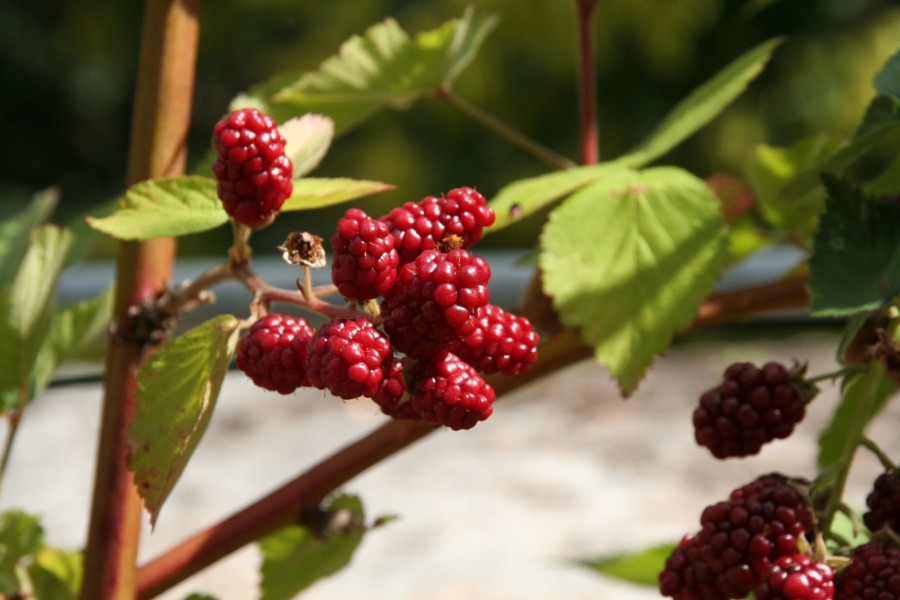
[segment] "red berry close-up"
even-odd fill
[[[798,554],[781,556],[771,563],[769,570],[763,574],[754,591],[756,600],[831,600],[834,596],[834,573],[831,567],[823,562],[816,561],[810,555]]]
[[[326,389],[342,399],[353,399],[361,396],[372,397],[377,393],[384,378],[389,375],[393,358],[391,343],[367,318],[353,319],[336,319],[321,325],[310,341],[305,364],[310,384],[319,389]]]
[[[408,389],[403,361],[396,361],[392,364],[390,373],[382,382],[373,399],[379,406],[384,414],[396,419],[407,420],[421,420],[421,416],[413,407],[410,394],[406,393]]]
[[[805,416],[807,403],[811,397],[811,392],[792,377],[789,371],[781,364],[770,362],[759,368],[750,363],[734,363],[725,370],[723,383],[703,393],[693,416],[696,443],[705,447],[717,458],[742,457],[757,454],[766,443],[787,437],[793,432],[794,428]]]
[[[338,220],[335,232],[331,239],[333,252],[332,265],[332,279],[338,290],[346,299],[365,301],[380,296],[391,287],[396,277],[399,258],[394,246],[394,239],[391,235],[387,225],[381,221],[372,219],[361,209],[351,208]]]
[[[425,421],[446,426],[454,430],[469,429],[492,414],[492,405],[496,397],[493,388],[480,377],[473,367],[451,353],[443,352],[420,364],[415,380],[415,386],[412,396],[413,407]]]
[[[272,314],[256,321],[242,337],[237,346],[237,365],[257,386],[284,394],[289,394],[299,387],[310,386],[304,365],[304,360],[307,353],[307,345],[315,332],[305,319],[278,314]]]
[[[501,372],[507,376],[527,372],[537,357],[537,348],[539,336],[527,318],[504,310],[498,306],[490,304],[478,309],[476,327],[473,333],[451,346],[450,350],[479,371],[488,374]]]
[[[835,600],[895,600],[900,598],[900,549],[872,540],[854,549],[851,564],[838,572],[835,578]]]
[[[403,206],[395,208],[381,218],[389,227],[395,239],[402,263],[412,261],[423,251],[432,249],[469,248],[482,237],[484,228],[493,224],[496,216],[483,196],[471,187],[462,187],[451,190],[445,197],[429,196],[418,202],[407,202]],[[443,248],[445,244],[450,248]]]
[[[255,109],[240,109],[232,112],[216,124],[214,130],[214,144],[217,157],[212,169],[218,182],[218,194],[225,210],[236,222],[255,228],[271,221],[293,190],[292,178],[293,168],[290,158],[285,154],[285,141],[273,119]]]
[[[477,311],[489,303],[490,297],[488,286],[490,268],[485,260],[460,248],[445,254],[435,250],[428,250],[419,255],[415,261],[405,264],[400,268],[393,286],[387,291],[381,304],[384,328],[396,349],[416,358],[426,358],[446,349],[447,345],[472,334],[477,329]]]
[[[900,471],[886,471],[877,477],[869,494],[866,499],[868,509],[863,516],[863,520],[870,531],[875,532],[886,527],[900,536]]]

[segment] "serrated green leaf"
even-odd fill
[[[900,219],[900,204],[888,201],[879,201],[864,194],[860,189],[835,177],[825,176],[824,180],[828,193],[826,208],[813,241],[813,253],[809,261],[810,275],[811,313],[820,316],[846,316],[860,311],[876,309],[900,291],[900,230],[894,226]]]
[[[644,142],[622,159],[628,166],[639,167],[647,164],[671,150],[714,118],[733,102],[762,71],[777,46],[784,42],[781,37],[763,43],[752,49],[735,60],[718,73],[711,79],[696,89],[670,112]]]
[[[83,558],[80,552],[69,551],[47,548],[43,548],[35,555],[32,563],[28,565],[27,570],[36,600],[77,600],[80,591],[83,573],[82,566]]]
[[[896,385],[887,377],[884,367],[876,361],[867,372],[855,374],[845,379],[840,402],[830,422],[821,433],[818,440],[818,465],[821,472],[836,468],[848,468],[868,424],[884,406],[887,400],[896,389]]]
[[[712,290],[727,256],[727,231],[716,200],[703,181],[680,169],[659,167],[642,172],[620,172],[580,190],[552,212],[541,236],[540,266],[543,272],[545,288],[566,326],[578,327],[585,342],[594,348],[595,357],[607,367],[625,395],[634,390],[655,356],[667,348],[676,331],[692,322],[699,304]]]
[[[205,431],[210,419],[238,339],[239,319],[230,315],[221,315],[168,341],[148,356],[138,374],[134,416],[127,433],[128,452],[128,468],[134,473],[135,483],[154,524],[162,506],[181,474]]]
[[[34,363],[48,331],[53,308],[55,287],[68,250],[72,242],[71,231],[52,225],[45,225],[33,231],[26,255],[11,286],[0,291],[0,392],[15,389],[21,393],[27,388]]]
[[[27,206],[23,209],[15,211],[12,215],[3,214],[0,220],[0,288],[4,288],[12,282],[26,252],[31,235],[33,229],[42,224],[49,218],[58,203],[59,193],[54,189],[49,189],[35,195]]]
[[[659,582],[658,578],[665,565],[666,560],[678,544],[670,543],[651,547],[635,552],[627,552],[578,562],[604,576],[640,585],[656,587]]]
[[[292,162],[293,168],[293,178],[298,179],[313,170],[320,162],[327,152],[334,137],[334,121],[324,115],[307,114],[300,117],[291,119],[279,126],[279,131],[286,141],[285,152]]]
[[[18,592],[21,584],[17,570],[21,559],[35,554],[43,545],[43,529],[37,517],[18,510],[10,510],[0,515],[0,593],[11,594]]]
[[[345,202],[389,190],[394,189],[393,185],[381,182],[346,178],[304,178],[294,181],[292,194],[285,202],[281,208],[282,212],[317,209]]]
[[[462,19],[450,21],[435,30],[420,33],[413,38],[392,19],[388,19],[370,28],[361,36],[354,36],[344,43],[337,54],[325,60],[317,71],[304,74],[298,78],[285,75],[252,89],[232,103],[232,108],[254,105],[282,122],[291,117],[310,112],[328,115],[334,120],[337,132],[351,127],[367,116],[385,108],[402,109],[441,86],[451,83],[471,61],[497,20],[492,17],[475,17],[473,11],[467,11]]]
[[[485,234],[494,232],[513,224],[547,207],[591,183],[627,169],[618,162],[614,161],[587,166],[583,166],[516,181],[504,186],[489,203],[496,215],[495,223],[485,230]]]
[[[260,540],[260,547],[263,559],[261,570],[261,600],[289,600],[320,579],[332,575],[348,565],[361,541],[365,532],[365,526],[355,527],[345,533],[325,532],[323,537],[314,535],[309,529],[298,526],[289,526]],[[365,517],[361,500],[355,496],[339,496],[328,506],[327,511],[350,510],[355,520],[362,524]]]
[[[158,237],[179,236],[206,231],[222,225],[229,219],[218,198],[216,182],[212,178],[196,176],[181,176],[142,181],[130,187],[112,215],[102,218],[88,218],[89,225],[120,240],[145,240]]]

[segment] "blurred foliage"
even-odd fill
[[[596,30],[602,155],[610,158],[628,151],[687,93],[741,53],[776,34],[789,36],[767,71],[741,100],[703,131],[664,159],[702,176],[719,171],[740,173],[756,144],[786,145],[821,131],[848,137],[872,95],[871,78],[900,40],[900,10],[894,0],[775,0],[604,0],[597,11]],[[458,94],[569,157],[578,157],[574,1],[534,1],[523,11],[520,0],[369,0],[353,2],[299,2],[295,0],[220,0],[202,3],[202,30],[190,150],[191,165],[200,164],[208,148],[211,128],[235,94],[278,72],[313,70],[347,38],[392,15],[409,33],[434,28],[473,5],[480,14],[495,14],[501,19],[479,56],[454,86]],[[4,138],[0,159],[0,193],[7,204],[52,185],[60,186],[63,198],[57,220],[65,220],[122,193],[142,2],[37,0],[6,5],[0,24],[0,116]],[[512,180],[544,173],[547,167],[443,105],[429,100],[402,113],[386,112],[339,138],[314,176],[381,180],[398,188],[360,203],[374,215],[396,204],[472,184],[489,197]],[[259,237],[258,253],[272,252],[290,229],[304,228],[326,234],[340,207],[322,212],[317,221],[299,224],[296,217],[283,218]],[[182,241],[185,253],[219,252],[231,233],[225,229]],[[537,236],[537,219],[486,240],[495,244],[530,244]]]

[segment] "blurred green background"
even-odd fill
[[[819,131],[850,136],[872,95],[871,78],[900,42],[900,5],[894,0],[601,0],[595,21],[601,152],[604,158],[616,157],[640,141],[676,102],[741,53],[772,36],[789,36],[766,71],[733,107],[661,162],[683,166],[703,177],[718,170],[738,174],[756,143],[785,145]],[[190,145],[190,165],[197,165],[208,151],[211,128],[237,93],[277,72],[313,70],[348,38],[391,15],[410,33],[436,28],[472,5],[479,14],[495,14],[501,19],[479,55],[454,86],[459,95],[563,154],[578,160],[574,0],[374,0],[302,2],[297,0],[219,0],[202,4],[201,42]],[[5,205],[18,204],[43,187],[58,186],[63,196],[57,221],[73,219],[122,192],[143,2],[38,0],[6,5],[0,23],[0,120],[4,142],[0,146],[0,197]],[[385,112],[339,138],[315,175],[375,179],[395,184],[397,189],[359,203],[375,216],[402,202],[471,184],[490,197],[510,181],[546,172],[546,166],[437,101],[424,101],[403,112]],[[315,214],[281,219],[258,238],[258,253],[272,253],[288,231],[302,228],[325,235],[343,206]],[[182,240],[182,253],[219,254],[231,233],[224,229]],[[485,245],[528,245],[536,237],[539,223],[533,221],[486,240]],[[94,255],[107,255],[115,246],[101,243]]]

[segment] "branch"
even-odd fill
[[[599,0],[576,0],[576,13],[578,28],[579,54],[579,70],[578,74],[579,88],[579,101],[581,121],[582,153],[582,165],[596,164],[600,158],[595,89],[596,85],[592,28],[593,16]]]

